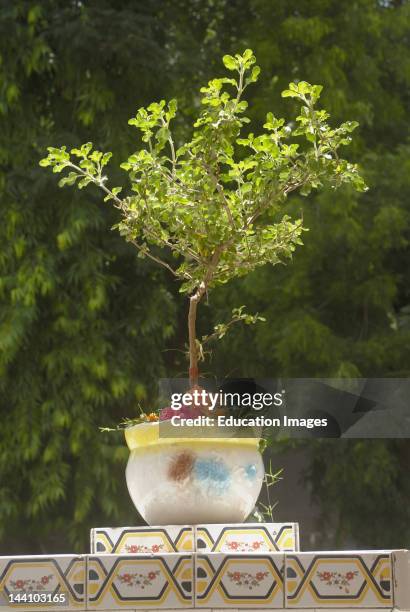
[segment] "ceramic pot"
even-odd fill
[[[259,438],[159,438],[159,423],[144,423],[125,429],[125,435],[128,446],[131,452],[126,470],[126,479],[129,492],[133,502],[139,513],[149,525],[216,523],[234,523],[243,522],[252,511],[259,495],[264,476],[264,465],[258,448]]]

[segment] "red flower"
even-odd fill
[[[49,577],[47,576],[43,576],[41,579],[41,583],[44,585],[48,584],[49,581]]]
[[[239,572],[234,572],[233,575],[233,580],[238,581],[241,579],[241,573]]]
[[[154,544],[153,546],[152,544],[152,552],[156,553],[159,552],[160,548],[158,544]]]
[[[351,580],[354,578],[355,574],[351,571],[346,573],[346,579],[350,581]]]
[[[265,576],[265,573],[263,572],[258,572],[256,575],[256,579],[259,581],[263,580]]]
[[[159,420],[162,421],[171,419],[176,413],[177,412],[170,407],[165,407],[167,408],[163,408],[160,412]]]
[[[130,574],[124,574],[122,577],[125,582],[130,582],[132,578]]]
[[[194,396],[191,396],[191,405],[183,405],[179,408],[174,409],[171,407],[166,407],[162,409],[159,414],[159,421],[170,420],[174,416],[178,416],[184,418],[194,418],[202,414],[201,407],[196,405],[194,401]]]
[[[17,588],[23,588],[24,586],[24,581],[22,580],[17,580],[16,583],[15,582]]]
[[[132,545],[129,547],[129,551],[132,553],[137,553],[138,551],[138,546],[136,545]]]
[[[329,581],[331,578],[331,573],[329,572],[323,572],[322,576],[324,581]]]
[[[229,542],[228,545],[230,549],[236,550],[238,547],[238,542],[232,541],[234,542]]]
[[[256,550],[260,548],[261,544],[261,542],[256,541],[252,543],[252,548]]]
[[[152,571],[153,572],[149,572],[148,576],[149,580],[154,580],[156,577],[156,573]]]

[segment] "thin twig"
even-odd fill
[[[154,256],[150,251],[145,249],[143,246],[138,244],[135,240],[129,241],[140,251],[144,253],[147,257],[166,268],[176,277],[179,278],[182,276],[191,280],[192,278],[190,274],[184,271],[183,275],[178,273],[166,262],[158,257]]]

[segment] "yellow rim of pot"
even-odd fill
[[[259,445],[259,437],[245,438],[239,438],[229,437],[225,438],[217,437],[213,438],[209,437],[199,437],[189,438],[185,437],[181,438],[159,437],[159,422],[143,423],[135,425],[124,430],[126,442],[130,451],[146,448],[152,446],[176,445],[193,446],[222,444],[227,445],[252,447],[257,449]]]

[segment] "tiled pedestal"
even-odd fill
[[[299,551],[299,529],[297,523],[246,523],[241,525],[199,525],[195,527],[195,551],[200,552],[208,552],[245,553],[291,551]]]
[[[96,554],[105,553],[125,554],[130,553],[194,552],[230,552],[228,553],[295,551],[299,550],[299,534],[298,523],[245,523],[243,524],[208,524],[192,526],[133,527],[113,528],[96,528],[91,530],[91,552]]]
[[[306,553],[290,554],[286,556],[286,597],[285,606],[289,608],[328,608],[333,606],[342,607],[392,608],[394,603],[394,595],[393,574],[395,562],[392,558],[392,552],[386,552]]]
[[[41,593],[63,594],[66,601],[63,610],[86,610],[86,588],[87,584],[86,567],[87,560],[85,556],[61,555],[53,556],[28,556],[0,557],[0,610],[8,610],[10,595],[21,593]],[[41,609],[38,603],[31,606],[16,605],[11,609]],[[47,605],[47,609],[57,607]]]
[[[297,524],[204,525],[131,528],[99,528],[91,531],[91,554],[20,557],[0,557],[0,604],[5,612],[16,609],[44,611],[49,610],[173,610],[178,609],[214,612],[225,609],[254,611],[264,609],[308,611],[317,610],[321,612],[337,609],[375,611],[386,610],[410,610],[410,551],[361,551],[299,552]],[[9,605],[10,594],[35,592],[66,596],[63,604],[40,603]]]
[[[156,555],[112,555],[88,556],[87,563],[87,610],[105,610],[145,608],[164,609],[174,609],[189,608],[193,606],[193,554],[173,553],[166,553],[160,556]]]
[[[195,550],[194,533],[194,527],[190,526],[172,526],[154,527],[132,527],[110,528],[96,528],[91,530],[91,536],[90,547],[91,553],[98,554],[104,553],[125,554],[152,554],[176,552],[192,552]]]
[[[196,554],[195,565],[196,569],[195,578],[195,608],[202,608],[256,608],[280,609],[284,608],[284,553],[233,554],[219,553]]]

